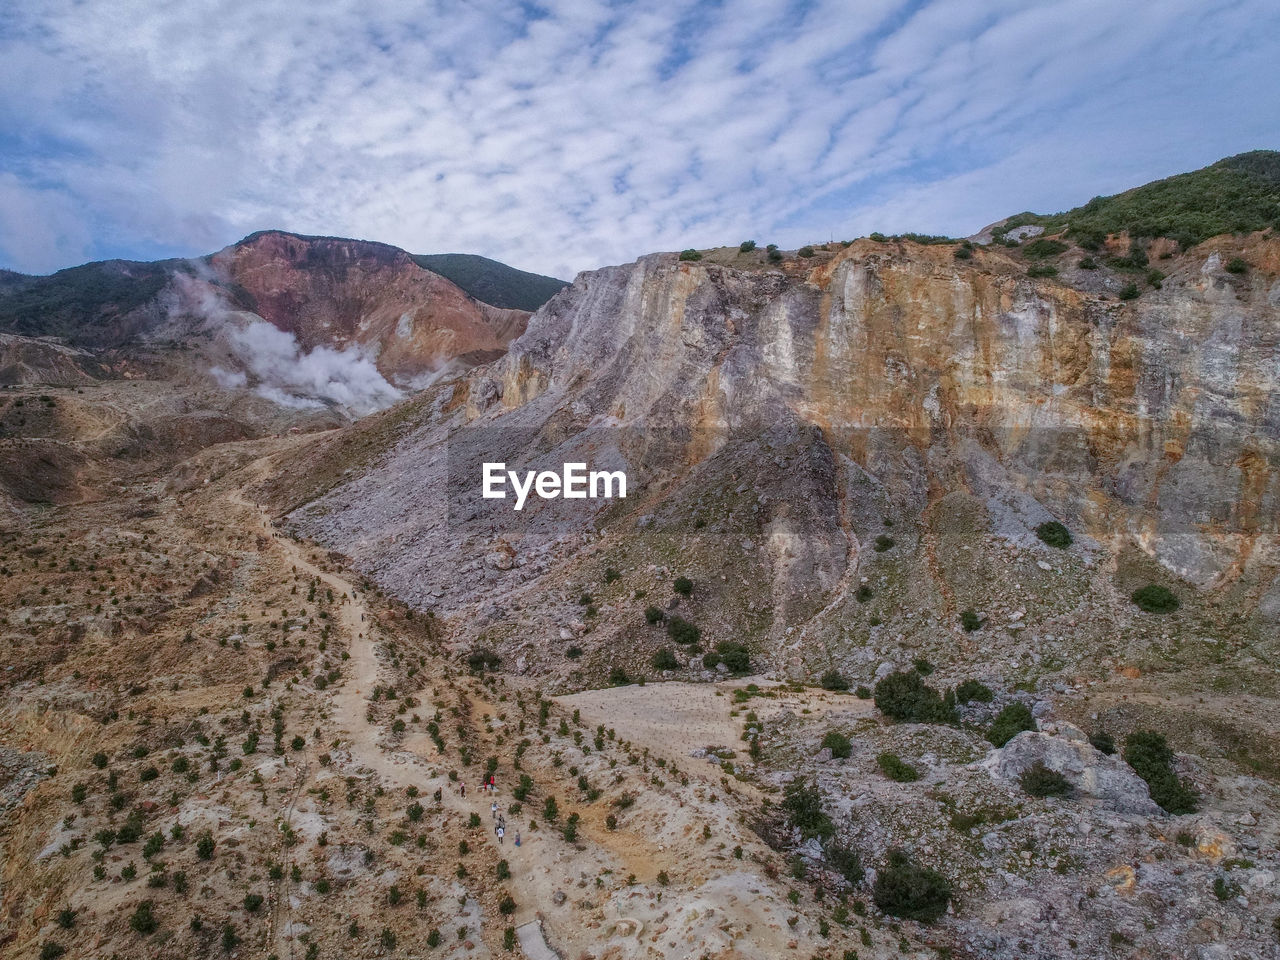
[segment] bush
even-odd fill
[[[43,942],[39,955],[41,960],[57,960],[66,953],[66,947],[52,940]]]
[[[1069,797],[1072,791],[1071,785],[1065,776],[1046,767],[1043,762],[1037,761],[1020,775],[1019,781],[1023,789],[1030,795],[1038,797]]]
[[[823,810],[820,790],[805,779],[797,779],[786,787],[782,804],[783,810],[787,813],[790,824],[801,832],[803,838],[832,836],[834,827],[830,819]]]
[[[983,622],[981,618],[973,608],[966,608],[959,616],[960,623],[965,632],[973,632],[981,628]]]
[[[851,755],[851,742],[848,737],[838,731],[832,730],[826,733],[821,742],[822,748],[830,748],[833,758],[844,759]]]
[[[919,773],[914,767],[901,760],[897,755],[890,752],[883,752],[877,755],[877,763],[881,771],[888,779],[902,783],[913,782],[919,779]]]
[[[868,585],[864,584],[859,586],[855,594],[855,599],[860,603],[866,603],[872,598],[874,594],[871,588]]]
[[[951,885],[939,872],[915,863],[903,850],[896,849],[889,852],[887,863],[878,871],[873,891],[873,899],[879,909],[892,916],[928,923],[938,919],[946,912],[951,896]]]
[[[1040,540],[1048,545],[1060,549],[1064,549],[1072,545],[1073,539],[1068,529],[1058,521],[1047,521],[1035,527],[1035,533]]]
[[[680,251],[679,258],[680,261],[698,261],[702,259],[702,255],[698,250],[691,248]]]
[[[717,644],[715,649],[721,660],[731,672],[741,674],[749,672],[751,667],[748,650],[744,644],[733,641],[722,641]]]
[[[1126,301],[1135,299],[1140,296],[1140,291],[1136,283],[1130,282],[1119,292],[1119,299]]]
[[[158,927],[158,922],[154,915],[153,902],[149,900],[144,900],[138,906],[129,921],[130,927],[135,931],[145,936],[154,932]]]
[[[693,582],[687,578],[682,576],[676,578],[673,584],[673,591],[686,598],[690,597],[694,586]]]
[[[933,664],[926,658],[921,657],[913,660],[913,668],[922,676],[929,676],[934,672],[935,668]]]
[[[857,852],[840,844],[832,842],[827,845],[824,851],[826,861],[831,867],[836,872],[848,883],[855,886],[861,883],[864,877],[864,869],[859,856]]]
[[[1165,275],[1162,271],[1153,268],[1146,271],[1145,278],[1149,285],[1156,289],[1161,289]]]
[[[647,623],[651,625],[655,625],[666,619],[666,614],[660,608],[651,605],[646,608],[644,613]]]
[[[755,250],[756,246],[756,241],[752,240],[742,241],[739,247],[739,253],[747,253]]]
[[[797,256],[803,258],[810,258],[814,256],[815,252],[813,247],[809,245],[804,245],[797,252]]]
[[[667,622],[667,632],[673,641],[682,645],[691,645],[697,643],[700,638],[700,631],[698,627],[677,615],[673,615]]]
[[[1068,249],[1067,245],[1060,241],[1043,237],[1039,237],[1024,244],[1022,248],[1024,253],[1029,257],[1040,259],[1059,255]]]
[[[1103,730],[1099,730],[1089,736],[1089,741],[1095,748],[1106,755],[1114,755],[1116,751],[1114,740],[1110,734]]]
[[[881,534],[875,540],[873,544],[873,549],[878,553],[882,553],[887,551],[895,545],[895,541],[887,535]]]
[[[960,246],[954,251],[954,258],[957,260],[970,260],[972,257],[972,251],[971,247]]]
[[[616,686],[626,685],[631,682],[625,670],[620,666],[614,666],[609,673],[608,679],[610,684]]]
[[[501,662],[500,657],[493,651],[486,648],[477,648],[469,653],[466,660],[469,671],[474,674],[482,674],[486,669],[492,672],[497,670]]]
[[[1135,591],[1132,595],[1133,602],[1142,610],[1149,613],[1166,613],[1176,611],[1180,605],[1176,596],[1166,588],[1159,585],[1149,584]]]
[[[1094,270],[1098,269],[1098,265],[1095,259],[1091,256],[1085,256],[1078,263],[1079,268],[1086,270]]]
[[[1247,272],[1248,268],[1248,264],[1242,258],[1237,256],[1230,259],[1225,266],[1226,270],[1234,274],[1243,274]]]
[[[974,701],[988,703],[992,701],[994,695],[992,690],[980,681],[973,679],[962,681],[955,689],[955,696],[958,703],[964,704]]]
[[[1033,278],[1039,278],[1057,276],[1059,271],[1055,265],[1038,263],[1030,266],[1027,270],[1027,276]]]
[[[987,740],[997,747],[1002,747],[1017,734],[1024,731],[1034,731],[1037,726],[1029,708],[1021,702],[1013,702],[1005,706],[996,717],[987,734]]]
[[[880,680],[875,686],[875,705],[886,715],[899,721],[930,722],[952,722],[954,718],[954,708],[936,689],[928,686],[918,672],[911,670],[896,672]]]
[[[678,669],[680,665],[673,652],[670,648],[661,648],[653,654],[652,661],[653,669],[662,670],[674,670]]]
[[[236,932],[236,928],[230,923],[224,923],[221,932],[221,944],[224,952],[228,954],[232,953],[239,944],[240,939]]]
[[[211,860],[214,854],[215,848],[215,842],[210,832],[206,832],[198,838],[196,845],[197,856],[202,860]]]
[[[773,245],[769,245],[774,248],[767,251],[767,258],[770,263],[779,263],[784,259],[783,254]]]
[[[848,680],[839,672],[833,668],[828,670],[820,677],[820,684],[823,689],[831,691],[847,691],[850,685]]]
[[[621,578],[622,574],[616,568],[608,567],[604,573],[604,582],[608,584],[612,583]]]
[[[1197,798],[1193,790],[1182,783],[1172,768],[1173,754],[1162,734],[1154,731],[1135,731],[1126,738],[1123,758],[1148,785],[1152,799],[1168,813],[1176,815],[1194,813],[1197,805]]]
[[[252,913],[256,912],[261,906],[264,899],[262,895],[254,893],[250,893],[245,895],[243,902],[244,909],[248,912]]]
[[[865,685],[859,685],[855,691],[855,696],[862,700],[871,699],[872,695],[872,690]]]

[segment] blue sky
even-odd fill
[[[10,0],[0,11],[0,266],[37,273],[108,256],[140,259],[203,254],[263,228],[377,239],[418,252],[473,251],[558,277],[656,250],[735,243],[748,237],[788,247],[880,231],[968,234],[1002,215],[1027,209],[1053,211],[1248,149],[1280,147],[1280,9],[1275,0],[1212,0],[1004,2],[997,0],[786,0],[603,2],[596,0],[425,2],[221,0]]]

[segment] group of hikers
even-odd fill
[[[495,834],[500,844],[505,844],[506,825],[505,816],[499,812],[499,806],[496,798],[497,788],[495,775],[489,773],[480,784],[482,790],[495,796],[491,803],[491,814],[493,819]],[[521,845],[521,835],[517,829],[514,836],[514,845],[518,847]],[[460,796],[465,797],[466,793],[466,783],[460,783]]]

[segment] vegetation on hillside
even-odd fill
[[[1050,215],[1025,212],[1009,218],[994,232],[998,239],[1017,226],[1041,225],[1047,234],[1061,233],[1088,249],[1100,244],[1107,236],[1126,232],[1133,238],[1169,237],[1178,240],[1184,249],[1213,236],[1230,233],[1243,233],[1266,229],[1280,230],[1280,152],[1260,150],[1229,157],[1202,169],[1156,181],[1112,196],[1098,196],[1078,208]]]
[[[520,270],[482,256],[469,254],[432,254],[428,255],[411,255],[414,262],[426,269],[445,277],[477,300],[501,308],[535,311],[567,285],[566,281]]]
[[[124,317],[156,296],[165,285],[176,268],[179,261],[140,263],[124,261],[102,261],[65,269],[47,276],[29,277],[0,285],[0,330],[30,336],[60,336],[92,343],[111,339],[108,330],[95,330],[95,324],[85,320],[100,321],[104,324]]]

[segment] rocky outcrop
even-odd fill
[[[1147,785],[1130,767],[1117,757],[1105,755],[1092,746],[1082,731],[1068,724],[1060,724],[1054,733],[1026,731],[1017,735],[1003,747],[995,750],[981,765],[994,777],[1013,781],[1038,763],[1066,777],[1077,797],[1092,799],[1119,812],[1146,816],[1161,816],[1163,811],[1151,798]]]
[[[1126,302],[1112,290],[1124,277],[1031,280],[1023,263],[1000,250],[980,250],[960,261],[949,247],[867,241],[780,267],[682,262],[669,253],[584,274],[536,314],[503,358],[416,401],[393,452],[295,516],[304,531],[340,548],[410,603],[462,614],[474,603],[492,614],[458,617],[468,632],[503,623],[507,613],[491,603],[495,585],[528,603],[508,629],[541,635],[549,585],[591,574],[585,558],[603,555],[659,570],[674,562],[716,584],[702,593],[697,614],[713,638],[760,640],[775,662],[801,674],[834,649],[855,674],[924,643],[971,650],[956,615],[970,605],[1013,647],[1043,631],[1071,636],[1073,660],[1092,642],[1112,650],[1136,611],[1127,595],[1144,582],[1165,578],[1190,602],[1197,590],[1217,591],[1250,618],[1277,578],[1276,521],[1280,510],[1280,339],[1275,278],[1280,242],[1256,237],[1245,251],[1258,268],[1243,279],[1224,270],[1213,242],[1165,262],[1163,287]],[[479,464],[496,459],[533,470],[580,459],[627,472],[633,493],[612,508],[554,500],[518,515],[479,498]],[[631,625],[610,617],[595,628],[602,649],[628,649],[640,640]],[[1066,524],[1077,541],[1066,551],[1039,542],[1033,529],[1051,518]],[[484,563],[498,537],[512,545],[516,556],[505,570]]]

